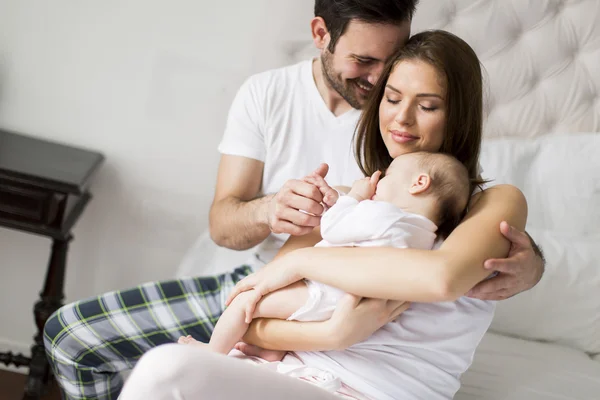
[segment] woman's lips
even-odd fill
[[[393,130],[394,131],[390,131],[393,140],[398,143],[407,143],[418,139],[418,137],[410,134],[406,132],[397,131]]]

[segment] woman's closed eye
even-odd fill
[[[439,108],[436,106],[427,106],[420,104],[419,106],[423,111],[428,112],[433,112],[437,110]],[[400,103],[401,101],[401,99],[397,99],[391,98],[386,96],[386,101],[391,104],[395,105]]]
[[[438,109],[438,108],[434,106],[430,107],[427,107],[423,105],[420,105],[420,107],[423,111],[428,112],[432,112]]]

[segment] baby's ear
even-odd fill
[[[428,190],[431,185],[431,178],[429,174],[425,173],[420,173],[413,181],[409,189],[409,193],[414,195],[423,193]]]

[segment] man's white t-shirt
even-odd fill
[[[224,135],[218,149],[222,154],[242,156],[265,162],[261,190],[263,195],[277,193],[287,180],[300,179],[312,172],[323,162],[331,166],[326,181],[333,186],[351,186],[354,181],[363,177],[355,159],[352,139],[361,111],[353,109],[337,117],[328,109],[315,84],[312,71],[312,60],[287,67],[268,71],[252,76],[241,86],[231,106]],[[272,233],[257,249],[256,259],[250,260],[251,266],[257,267],[270,261],[290,235]]]
[[[277,193],[287,180],[302,178],[325,161],[331,167],[326,181],[332,186],[341,185],[349,186],[362,176],[354,158],[353,137],[360,114],[359,110],[351,110],[337,117],[331,113],[318,91],[312,73],[312,60],[287,67],[268,71],[252,76],[241,86],[231,107],[224,136],[218,150],[223,154],[248,157],[265,163],[261,188],[262,194]],[[436,303],[415,303],[397,320],[385,326],[368,339],[368,343],[359,343],[344,351],[314,352],[296,353],[307,365],[329,371],[338,376],[348,385],[374,399],[451,399],[460,386],[460,376],[471,363],[476,347],[491,323],[495,303],[463,297],[454,302]],[[257,249],[257,254],[252,266],[256,268],[271,260],[289,236],[271,234]]]

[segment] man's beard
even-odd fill
[[[333,67],[333,55],[327,50],[321,55],[321,59],[323,74],[329,84],[339,95],[355,109],[361,109],[366,99],[357,92],[357,83],[359,83],[365,87],[372,88],[372,85],[368,82],[359,78],[350,79],[343,81],[339,75],[335,71]]]

